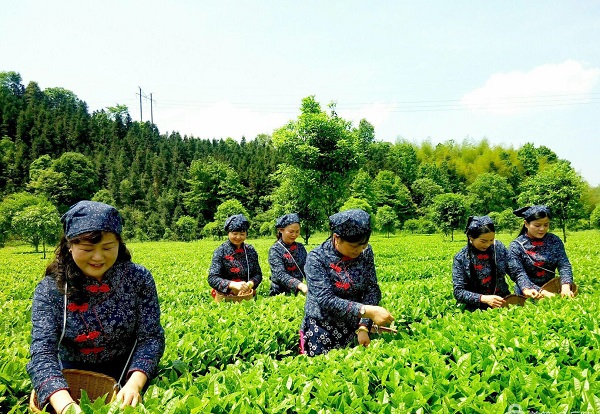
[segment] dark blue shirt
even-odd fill
[[[511,276],[521,289],[533,288],[539,291],[541,286],[556,277],[556,270],[558,270],[560,276],[561,284],[573,283],[573,279],[572,268],[565,251],[564,245],[561,239],[553,233],[547,233],[542,239],[531,238],[526,233],[519,236],[509,244],[509,264]]]
[[[312,318],[318,321],[327,321],[333,325],[346,324],[354,331],[360,323],[370,327],[373,321],[367,319],[359,319],[359,312],[362,305],[378,305],[381,298],[381,292],[377,281],[373,253],[370,245],[355,259],[346,258],[334,248],[331,238],[312,250],[308,255],[305,270],[307,280],[308,290],[305,305],[305,318]]]
[[[505,246],[497,239],[486,251],[480,251],[470,246],[466,246],[454,257],[452,270],[453,292],[457,301],[475,307],[487,308],[489,306],[481,303],[481,295],[496,295],[504,297],[510,293],[504,276],[508,273],[508,252]]]
[[[228,288],[230,281],[239,280],[247,282],[252,281],[254,285],[253,289],[257,289],[262,280],[262,273],[258,259],[258,254],[252,245],[243,243],[238,250],[228,239],[214,251],[211,264],[209,269],[208,282],[212,288],[224,294],[228,293]]]
[[[297,293],[298,286],[304,279],[304,271],[307,255],[306,250],[302,243],[295,242],[290,245],[286,244],[280,239],[273,244],[269,250],[268,257],[271,273],[271,294],[286,293]]]
[[[32,341],[30,349],[31,360],[26,366],[41,405],[45,405],[51,394],[68,387],[62,374],[59,359],[70,367],[84,369],[94,366],[102,368],[114,368],[119,374],[126,366],[109,367],[115,361],[126,361],[137,341],[128,372],[141,371],[151,378],[155,375],[159,361],[163,354],[165,345],[164,331],[160,323],[160,311],[155,283],[149,271],[141,266],[127,261],[111,266],[100,283],[95,278],[85,277],[83,288],[88,296],[88,301],[78,305],[67,298],[66,311],[66,328],[59,348],[59,342],[63,327],[63,320],[65,312],[64,296],[59,292],[54,277],[46,276],[37,286],[34,293],[32,309]]]

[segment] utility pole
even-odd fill
[[[142,99],[143,93],[141,89],[142,88],[138,86],[139,90],[139,93],[138,93],[140,101],[140,122],[143,122],[142,109]]]
[[[149,97],[143,93],[142,89],[138,85],[139,91],[140,92],[136,94],[139,95],[140,103],[140,122],[143,122],[143,115],[142,98],[143,98],[150,101],[151,109],[150,107],[151,113],[151,121],[152,125],[154,125],[153,116],[153,102],[157,102],[152,99],[152,94],[151,92]]]

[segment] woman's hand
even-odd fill
[[[245,293],[249,291],[250,289],[247,283],[245,282],[239,281],[241,282],[236,282],[232,281],[231,283],[230,281],[228,288],[235,294]]]
[[[495,295],[482,295],[480,299],[481,301],[482,302],[488,305],[493,308],[498,308],[502,307],[505,303],[505,301],[502,297]]]
[[[359,330],[357,334],[358,343],[363,346],[366,347],[368,347],[370,343],[370,338],[368,332],[365,330]]]
[[[522,292],[525,297],[537,299],[541,297],[540,293],[536,290],[535,289],[531,289],[525,288],[526,289],[522,289]]]
[[[562,284],[561,291],[561,296],[564,297],[570,297],[570,298],[574,297],[574,292],[572,292],[570,284]]]
[[[141,392],[147,380],[147,376],[143,372],[139,371],[134,371],[131,375],[125,386],[121,389],[117,395],[116,400],[122,402],[121,409],[128,405],[135,407],[141,400]]]
[[[554,297],[555,295],[555,294],[550,292],[546,290],[541,290],[540,293],[540,298],[547,298]]]
[[[298,290],[302,292],[302,293],[306,295],[308,291],[308,289],[307,285],[303,283],[299,283],[297,287]]]
[[[391,323],[394,319],[394,318],[389,311],[382,307],[378,306],[367,305],[363,305],[365,309],[364,317],[372,320],[376,325],[380,325],[385,326]]]

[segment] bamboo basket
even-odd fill
[[[250,292],[243,294],[239,294],[237,295],[233,294],[229,294],[225,295],[219,292],[216,293],[214,298],[215,302],[240,302],[246,300],[252,300],[257,292],[253,288]]]
[[[69,391],[72,398],[78,403],[81,397],[81,391],[85,390],[90,401],[94,401],[99,398],[104,398],[106,403],[107,396],[110,403],[116,398],[117,390],[117,383],[115,379],[109,376],[99,373],[89,371],[74,369],[66,369],[62,371],[69,387]],[[30,396],[30,402],[29,407],[32,412],[37,413],[42,411],[39,407],[36,393],[33,389]],[[54,413],[54,411],[50,405],[47,405],[47,412]]]
[[[557,277],[552,279],[542,286],[541,289],[546,290],[546,291],[560,295],[561,291],[562,285],[560,281],[560,278]],[[578,288],[577,284],[573,283],[571,285],[571,289],[575,297],[578,293]]]
[[[505,302],[501,307],[508,308],[515,305],[519,306],[523,306],[524,305],[527,298],[526,297],[514,294],[510,294],[504,298]]]

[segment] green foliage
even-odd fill
[[[44,259],[46,255],[46,244],[56,243],[62,228],[58,212],[51,203],[47,201],[39,204],[29,206],[18,212],[13,216],[12,223],[15,234],[23,240],[34,246],[36,253],[41,242],[43,246]]]
[[[177,236],[180,240],[186,241],[190,241],[195,239],[195,232],[197,224],[195,218],[188,216],[181,216],[177,221],[175,225],[176,232]]]
[[[567,249],[581,291],[574,300],[556,298],[535,302],[528,301],[524,307],[462,313],[455,305],[450,278],[452,256],[465,244],[465,237],[453,244],[429,237],[399,234],[388,237],[375,235],[371,238],[382,292],[382,303],[396,318],[397,335],[373,335],[369,348],[351,347],[311,359],[297,354],[298,330],[303,314],[304,298],[300,296],[268,297],[268,276],[260,287],[256,300],[239,303],[213,303],[206,279],[210,258],[219,241],[128,243],[137,261],[152,270],[159,294],[167,347],[156,378],[152,380],[140,407],[124,412],[181,413],[225,412],[304,413],[372,412],[383,413],[426,412],[506,413],[512,404],[519,404],[523,411],[552,412],[563,406],[565,412],[596,410],[600,393],[599,280],[600,265],[590,247],[600,245],[600,234],[596,230],[573,234]],[[31,384],[24,368],[28,360],[31,294],[47,263],[30,257],[25,246],[0,249],[0,281],[5,288],[0,292],[0,329],[5,333],[0,353],[0,412],[26,413]],[[267,253],[273,239],[249,240],[256,247],[263,270],[268,269]],[[83,401],[85,412],[106,413],[118,411],[118,407]],[[505,244],[511,240],[507,235],[498,235]]]
[[[514,193],[512,188],[506,178],[494,173],[486,173],[477,177],[473,183],[467,187],[468,197],[471,210],[475,215],[484,215],[493,212],[499,212],[509,208],[513,207],[513,201]]]
[[[566,243],[566,224],[570,218],[576,218],[582,211],[581,197],[584,184],[582,179],[567,162],[557,162],[545,170],[542,171],[534,177],[530,178],[523,183],[522,187],[522,191],[518,198],[520,205],[539,204],[547,205],[551,210],[553,214],[553,218],[557,219],[558,225],[563,229],[563,239]]]
[[[48,159],[43,156],[34,162],[35,168],[32,174],[32,180],[28,186],[37,194],[42,194],[52,201],[59,209],[59,211],[66,211],[68,207],[83,199],[90,199],[96,190],[96,176],[94,167],[92,162],[82,154],[73,152],[66,152],[52,162],[48,168],[43,168],[47,163]]]
[[[439,185],[434,181],[430,178],[419,178],[413,182],[411,186],[413,197],[414,202],[420,207],[426,207],[432,204],[433,200],[436,196],[444,193],[443,187]]]
[[[489,214],[490,218],[494,221],[495,227],[497,233],[502,232],[508,232],[509,234],[513,234],[520,231],[521,227],[523,224],[523,220],[513,214],[513,210],[509,208],[499,213],[497,212],[492,212]]]
[[[115,199],[112,196],[109,190],[107,189],[101,189],[94,194],[91,201],[95,201],[100,202],[114,206],[116,203]]]
[[[400,226],[396,215],[392,207],[385,205],[378,208],[377,211],[375,220],[377,227],[381,232],[385,232],[389,238],[390,233],[393,233],[396,228]]]
[[[343,211],[353,209],[362,209],[372,215],[372,208],[368,201],[360,198],[351,197],[341,206],[340,211]]]
[[[590,217],[590,221],[593,227],[596,228],[600,228],[600,205],[599,203],[593,211]]]
[[[454,238],[454,231],[460,228],[466,219],[467,213],[465,201],[464,197],[459,194],[453,194],[449,193],[436,196],[434,200],[433,210],[435,213],[435,220],[443,230],[445,234],[451,233],[452,241]]]
[[[424,218],[419,219],[410,219],[405,222],[402,229],[410,233],[417,234],[433,234],[437,232],[438,228],[434,222]]]

